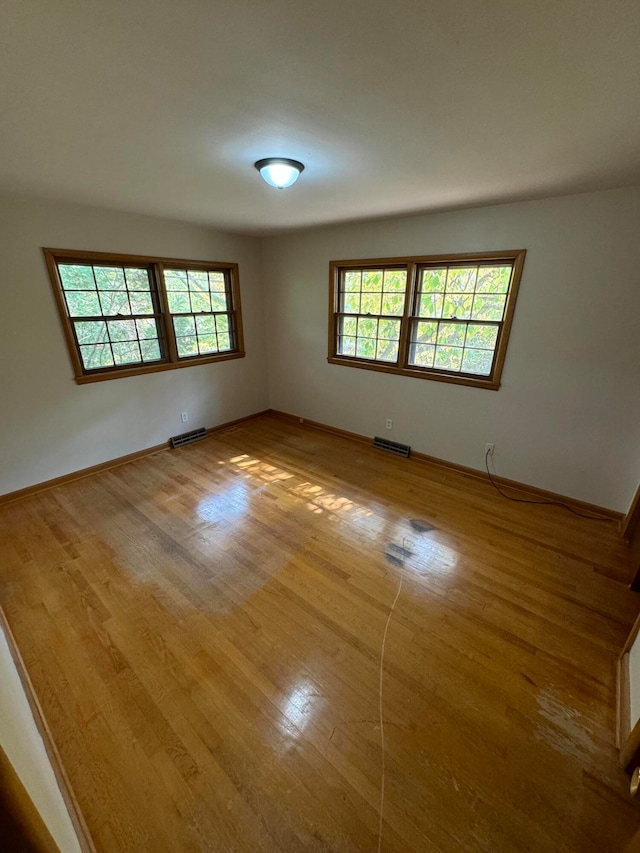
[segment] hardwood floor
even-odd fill
[[[621,851],[640,823],[614,748],[615,661],[640,605],[640,598],[625,587],[628,557],[612,523],[584,521],[556,508],[510,504],[483,482],[425,464],[398,459],[348,440],[266,416],[177,451],[166,451],[0,508],[0,597],[99,851],[377,851],[381,761],[378,710],[380,649],[385,622],[401,576],[403,588],[390,623],[386,646],[384,689],[386,772],[383,851],[599,853]]]

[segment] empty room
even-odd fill
[[[0,846],[11,853],[325,852],[338,853],[640,853],[640,6],[632,0],[530,3],[417,0],[397,3],[188,0],[3,0],[0,16]]]

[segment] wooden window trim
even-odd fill
[[[71,360],[77,385],[200,365],[245,357],[238,264],[153,256],[43,248],[47,268]],[[165,355],[163,359],[147,364],[135,364],[130,367],[122,366],[109,367],[96,370],[88,370],[83,366],[72,320],[68,312],[57,265],[66,261],[73,262],[85,261],[89,264],[104,262],[122,265],[145,265],[149,270],[156,292],[152,295],[153,303],[158,305],[159,313],[156,317],[159,335],[164,345]],[[235,349],[218,354],[206,354],[181,359],[178,355],[171,314],[169,310],[164,275],[165,268],[214,271],[225,273],[231,306],[229,312],[210,312],[215,313],[228,313],[234,330]],[[91,319],[99,320],[98,316]]]
[[[391,374],[494,390],[500,388],[505,359],[526,252],[522,249],[476,253],[339,260],[330,261],[330,288],[328,327],[328,363]],[[485,263],[505,261],[514,266],[505,307],[505,311],[497,341],[491,375],[484,377],[433,368],[416,367],[409,364],[410,338],[410,327],[416,316],[415,309],[419,280],[419,271],[426,266],[449,265],[461,263]],[[340,287],[340,273],[350,269],[376,269],[393,268],[399,266],[408,269],[404,310],[401,321],[398,362],[389,364],[337,354],[337,342]]]

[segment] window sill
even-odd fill
[[[450,373],[408,368],[401,368],[394,365],[384,365],[377,363],[372,363],[349,358],[343,358],[330,355],[327,359],[328,363],[338,365],[375,371],[385,373],[468,386],[489,390],[497,391],[500,387],[500,382],[490,379]]]
[[[245,351],[239,351],[220,355],[183,359],[177,362],[163,362],[146,365],[137,365],[130,368],[115,369],[97,373],[88,373],[75,376],[75,381],[79,385],[158,372],[195,366],[245,357]]]

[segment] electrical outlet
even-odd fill
[[[188,412],[185,411],[181,413],[181,419],[182,423],[184,423],[188,422],[189,419]]]
[[[386,418],[385,426],[387,430],[392,430],[393,426],[393,420],[389,418],[387,420]]]
[[[494,443],[486,443],[485,448],[485,456],[489,455],[493,456],[495,447]]]

